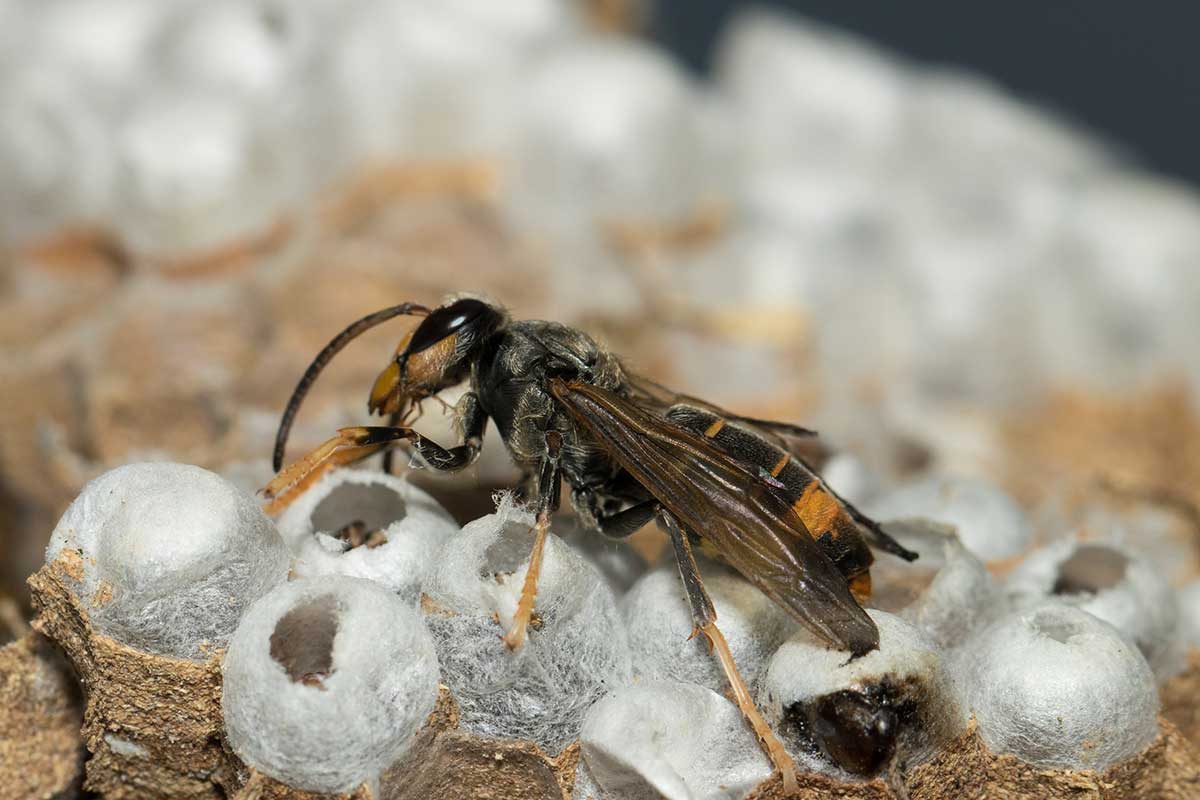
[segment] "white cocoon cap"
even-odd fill
[[[222,707],[228,740],[236,753],[249,765],[293,787],[314,792],[346,792],[377,776],[400,757],[433,709],[438,691],[438,665],[432,641],[418,613],[402,600],[371,581],[340,576],[327,576],[316,579],[300,579],[280,586],[250,607],[232,639],[223,664]]]
[[[855,154],[865,160],[871,153],[894,147],[902,120],[906,86],[904,72],[877,51],[846,35],[776,12],[755,9],[736,15],[723,38],[717,57],[717,79],[722,89],[736,103],[732,112],[741,122],[743,143],[753,164],[779,163],[788,158],[807,158],[819,164],[817,152],[824,151],[826,159]]]
[[[736,800],[770,776],[773,768],[736,705],[709,689],[692,684],[669,681],[656,681],[615,691],[596,704],[588,714],[580,737],[586,768],[607,797],[634,800]]]
[[[887,532],[908,542],[921,556],[916,562],[909,563],[887,556],[878,559],[872,567],[878,605],[916,625],[940,648],[949,648],[961,643],[969,633],[1002,614],[1007,600],[982,562],[962,545],[951,526],[924,520],[906,520],[886,526]]]
[[[299,54],[291,53],[288,45],[294,45],[291,24],[295,19],[283,18],[283,13],[256,3],[237,0],[219,0],[186,8],[172,20],[160,41],[159,48],[167,69],[183,82],[241,95],[280,96],[284,80],[288,77],[289,60]]]
[[[291,199],[292,183],[297,176],[294,142],[286,135],[291,131],[275,129],[276,116],[257,114],[247,101],[216,90],[168,88],[141,94],[115,133],[116,192],[113,225],[132,249],[155,256],[216,248],[243,237],[261,235],[279,220]]]
[[[1077,608],[1053,602],[1030,609],[1015,611],[979,632],[959,649],[952,666],[954,679],[965,711],[976,716],[981,737],[996,753],[1010,753],[1039,767],[1100,770],[1141,752],[1156,736],[1158,704],[1154,676],[1138,649],[1110,625]]]
[[[703,636],[692,636],[694,624],[678,568],[672,565],[657,569],[640,579],[620,603],[627,630],[633,659],[634,674],[640,680],[680,680],[698,684],[722,693],[727,687],[726,678]],[[720,629],[727,641],[741,675],[749,687],[753,688],[771,655],[797,626],[787,613],[747,581],[727,568],[705,561],[701,566],[705,586],[714,604]]]
[[[1175,592],[1159,569],[1151,562],[1125,545],[1096,542],[1062,541],[1039,550],[1027,557],[1009,576],[1006,589],[1015,602],[1026,607],[1052,597],[1065,604],[1077,606],[1112,625],[1140,648],[1157,676],[1166,677],[1182,666],[1183,655],[1179,632],[1179,611]]]
[[[58,62],[6,64],[0,71],[0,114],[6,122],[0,129],[0,238],[13,243],[47,235],[79,219],[100,218],[109,215],[114,175],[111,134],[102,110],[78,79]]]
[[[690,85],[680,68],[657,49],[629,38],[579,38],[567,46],[551,49],[530,68],[517,110],[519,129],[514,175],[518,205],[527,205],[526,214],[543,226],[569,223],[572,216],[591,222],[592,215],[631,217],[685,214],[696,198],[706,172],[696,121],[695,99]]]
[[[559,531],[556,524],[556,534],[575,551],[579,553],[600,570],[612,589],[616,597],[621,598],[633,587],[635,583],[651,570],[652,566],[628,541],[616,540],[605,536],[592,529],[585,527],[576,520],[565,520],[562,526],[566,530]]]
[[[552,755],[577,738],[584,714],[605,693],[630,681],[630,657],[626,635],[613,593],[597,568],[552,534],[547,537],[534,609],[536,618],[522,647],[511,652],[500,638],[511,624],[518,603],[534,538],[532,514],[517,508],[506,495],[496,513],[471,522],[441,549],[436,570],[424,588],[426,620],[435,638],[445,681],[460,706],[462,728],[486,735],[533,740]]]
[[[51,537],[46,556],[48,564],[70,549],[78,552],[83,561],[82,578],[73,588],[97,631],[143,651],[180,658],[205,659],[228,641],[245,607],[286,578],[290,556],[277,531],[252,498],[215,474],[195,466],[164,462],[131,464],[116,468],[89,482],[61,519]]]
[[[845,500],[856,505],[862,504],[880,492],[880,478],[861,460],[855,456],[845,452],[837,452],[821,467],[821,477],[823,482]]]

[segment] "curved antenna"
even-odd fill
[[[275,442],[273,454],[273,468],[277,473],[282,466],[287,439],[295,417],[304,398],[324,367],[351,341],[369,329],[397,316],[404,315],[426,316],[432,312],[428,307],[414,303],[404,303],[377,311],[354,322],[331,340],[307,368],[294,390],[281,419]]]

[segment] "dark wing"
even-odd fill
[[[751,432],[777,445],[794,458],[810,473],[817,475],[820,467],[833,453],[814,437],[814,433],[787,423],[769,421],[735,415],[701,399],[676,392],[643,376],[627,375],[632,401],[641,406],[665,414],[670,407],[678,403],[699,407],[743,428],[753,429]],[[910,561],[917,559],[917,553],[906,549],[884,531],[878,523],[865,515],[826,484],[825,489],[833,495],[856,523],[862,527],[864,536],[871,546]],[[807,438],[798,438],[802,433],[807,434]]]
[[[607,453],[688,529],[709,542],[725,560],[795,618],[831,644],[858,655],[878,647],[878,633],[871,619],[852,597],[844,577],[821,550],[790,506],[748,469],[705,439],[639,407],[633,400],[587,384],[551,380],[551,392]]]
[[[640,405],[664,411],[675,404],[692,405],[712,412],[729,421],[751,428],[764,437],[807,463],[819,466],[828,460],[832,453],[826,445],[816,439],[817,432],[791,423],[738,415],[701,398],[678,392],[645,376],[625,370],[625,374],[631,398]]]

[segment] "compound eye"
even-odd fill
[[[409,355],[420,352],[455,334],[470,323],[484,314],[490,307],[482,301],[471,299],[462,299],[437,309],[424,319],[414,332],[405,353]]]

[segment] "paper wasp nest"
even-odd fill
[[[742,413],[814,425],[836,456],[825,472],[831,486],[887,523],[929,518],[957,528],[957,538],[900,537],[922,553],[912,566],[880,556],[872,573],[887,633],[881,653],[846,665],[846,655],[782,644],[777,615],[743,580],[706,566],[721,622],[745,672],[792,698],[808,732],[808,798],[1193,798],[1200,781],[1185,735],[1200,736],[1200,660],[1180,676],[1177,646],[1200,644],[1193,524],[1177,511],[1200,503],[1196,414],[1199,205],[1195,191],[1137,169],[1102,144],[980,80],[920,65],[809,22],[758,10],[731,20],[710,77],[694,76],[645,40],[588,30],[589,13],[625,4],[513,0],[507,3],[0,1],[0,578],[14,596],[45,555],[46,538],[69,503],[80,496],[55,535],[51,562],[32,579],[40,629],[67,652],[84,687],[88,790],[134,800],[157,796],[206,800],[301,795],[251,770],[224,745],[219,658],[229,635],[254,599],[284,586],[290,561],[301,586],[367,578],[382,586],[381,607],[421,600],[449,690],[396,779],[357,789],[394,800],[483,796],[564,799],[573,774],[592,777],[596,793],[676,773],[672,791],[745,795],[745,782],[720,787],[719,759],[753,775],[755,755],[697,641],[687,642],[673,568],[576,531],[549,543],[535,626],[523,654],[501,644],[530,548],[529,520],[507,506],[463,531],[403,480],[336,472],[280,520],[283,544],[250,498],[192,467],[115,465],[157,457],[197,463],[212,470],[268,454],[285,393],[333,332],[385,303],[435,300],[449,292],[484,291],[519,316],[577,323],[654,378]],[[1177,509],[1170,514],[1184,535],[1165,541],[1132,524],[1119,559],[1087,543],[1055,544],[1077,526],[1047,524],[1044,505],[1072,505],[1098,478],[1122,477]],[[976,713],[977,724],[926,749],[901,737],[894,750],[925,758],[870,779],[834,771],[829,754],[864,768],[888,757],[880,710],[908,710],[907,680],[933,663],[960,689],[943,706]],[[362,397],[402,327],[372,331],[323,376],[295,429],[294,456],[341,426],[363,422]],[[480,517],[491,489],[513,484],[511,465],[494,437],[451,492],[432,491],[460,521]],[[346,780],[377,770],[383,750],[363,749],[340,764]],[[1067,605],[1035,632],[1023,621],[1048,597]],[[78,760],[67,754],[37,785],[65,785]],[[350,603],[335,615],[340,631],[376,618]],[[62,734],[76,709],[35,707]],[[0,679],[20,695],[35,679],[28,666]],[[854,748],[844,722],[873,719]],[[1056,692],[1074,698],[1059,736]],[[749,790],[756,800],[777,800],[778,781]],[[269,652],[262,681],[288,679]],[[680,733],[684,723],[708,737],[703,748]],[[1154,735],[1154,680],[1165,720]],[[588,746],[586,719],[608,720]]]
[[[398,582],[324,572],[285,581],[283,541],[247,496],[204,470],[169,464],[131,465],[94,481],[64,518],[48,567],[33,580],[46,631],[62,644],[89,687],[84,739],[91,753],[87,786],[117,797],[255,798],[261,790],[301,799],[305,792],[375,792],[390,800],[473,797],[492,789],[508,796],[562,800],[574,780],[597,800],[773,797],[772,769],[702,649],[687,639],[691,624],[671,567],[651,570],[625,594],[623,615],[611,585],[593,561],[604,553],[549,537],[529,641],[514,653],[500,639],[516,607],[532,539],[532,517],[504,494],[496,511],[456,531],[438,505],[402,480],[367,471],[332,473],[289,512],[284,528],[301,553],[316,545],[314,529],[335,527],[350,517],[389,534],[388,545],[354,547],[330,559],[410,544],[403,566],[431,547],[433,571]],[[1139,650],[1108,625],[1076,607],[1050,606],[988,622],[1005,610],[985,570],[941,525],[910,522],[906,530],[928,550],[941,545],[945,558],[912,581],[913,564],[878,569],[880,598],[900,585],[900,617],[872,609],[881,648],[853,661],[812,641],[742,578],[710,563],[703,567],[726,635],[768,719],[802,766],[802,797],[818,797],[836,789],[870,800],[892,800],[891,785],[919,786],[957,781],[1008,753],[1053,769],[1128,770],[1105,780],[1176,781],[1188,772],[1163,765],[1176,739],[1158,733],[1154,679]],[[103,614],[118,598],[81,593],[90,568],[136,577],[169,559],[155,549],[165,540],[178,590],[198,589],[201,601],[171,605],[170,628],[137,627]],[[222,654],[207,598],[212,578],[203,558],[181,559],[164,533],[192,533],[187,546],[203,553],[214,540],[231,563],[265,552],[264,595],[229,612],[237,626]],[[157,656],[193,628],[204,632],[187,657],[208,654],[206,664]],[[138,646],[144,653],[92,632],[91,615]],[[232,541],[212,532],[222,520],[242,535]]]

